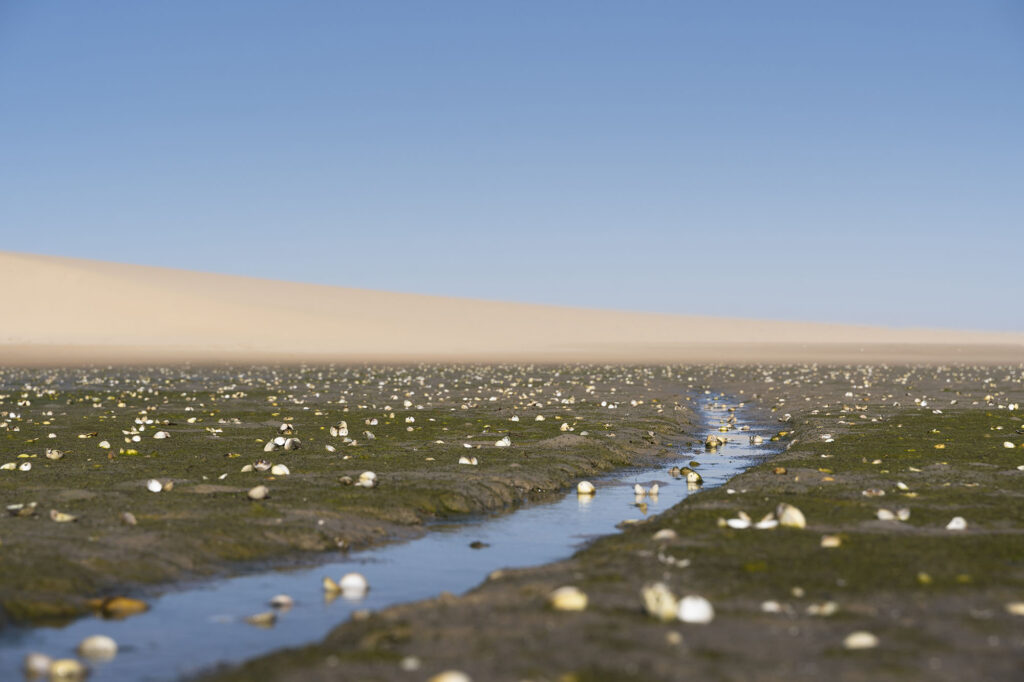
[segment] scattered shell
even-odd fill
[[[95,661],[107,661],[111,660],[116,656],[118,649],[117,643],[111,637],[104,635],[93,635],[82,640],[78,646],[77,651],[79,655],[87,659]]]
[[[890,521],[897,520],[897,516],[890,509],[881,508],[876,511],[876,516],[879,520],[886,521]]]
[[[1008,449],[1012,449],[1015,448],[1015,444],[1009,441],[1004,441],[1003,443],[1003,447]]]
[[[751,527],[751,522],[749,518],[731,518],[726,521],[727,527],[734,529],[747,529]]]
[[[646,490],[638,483],[634,485],[633,491],[635,495],[639,496],[643,496],[646,494]]]
[[[44,453],[46,458],[52,460],[59,460],[63,458],[65,453],[61,451],[56,449],[46,448]]]
[[[841,546],[841,540],[840,536],[836,535],[822,535],[820,546],[823,548],[837,548]]]
[[[1024,602],[1010,602],[1005,605],[1005,610],[1011,615],[1020,616],[1024,616]]]
[[[44,654],[36,652],[31,652],[25,656],[23,664],[23,670],[26,676],[30,678],[42,677],[49,674],[52,663],[52,659]]]
[[[292,451],[300,449],[301,445],[301,441],[297,438],[289,438],[285,440],[283,447],[285,451]]]
[[[679,604],[675,596],[665,583],[657,582],[643,586],[641,593],[644,609],[647,614],[659,620],[667,622],[676,618],[678,614]]]
[[[117,619],[121,619],[147,611],[150,607],[147,603],[141,600],[127,597],[115,596],[103,600],[100,606],[100,611],[105,618]]]
[[[170,437],[170,433],[166,431],[161,430],[154,433],[153,438],[156,439],[165,439]]]
[[[472,682],[471,678],[466,673],[455,670],[447,670],[430,677],[427,682]]]
[[[596,490],[594,485],[588,481],[580,481],[577,486],[577,493],[580,495],[593,495]]]
[[[273,611],[269,611],[252,615],[245,619],[246,623],[259,627],[271,627],[276,623],[277,617],[277,613]]]
[[[345,597],[351,599],[360,599],[365,596],[369,588],[368,580],[362,574],[355,572],[350,572],[342,577],[338,583],[340,590]]]
[[[281,610],[286,610],[291,608],[294,604],[294,600],[289,595],[283,594],[273,596],[269,602],[271,607]]]
[[[51,680],[71,681],[72,680],[81,680],[85,678],[87,671],[86,667],[82,663],[75,659],[68,658],[54,660],[50,665],[48,673]]]
[[[50,509],[50,517],[54,522],[63,523],[76,521],[78,517],[74,515],[57,511],[56,509]]]
[[[478,461],[476,457],[460,456],[458,463],[466,465],[478,465]]]
[[[339,594],[341,590],[340,586],[331,578],[325,576],[322,580],[322,586],[325,593],[331,596]]]
[[[946,526],[947,530],[961,531],[967,529],[967,523],[965,519],[961,516],[957,516],[952,518]]]
[[[775,513],[780,526],[792,528],[806,528],[806,520],[802,512],[796,507],[787,503],[779,503]]]
[[[672,529],[666,528],[658,531],[651,537],[656,541],[670,541],[678,538],[678,534]]]
[[[130,512],[125,512],[121,514],[121,521],[124,525],[133,526],[137,526],[138,522],[135,516]]]
[[[154,493],[160,493],[163,489],[163,484],[156,479],[151,479],[147,481],[146,486],[148,490]]]
[[[494,443],[496,447],[507,447],[511,446],[511,441],[510,437],[506,435],[501,439]]]
[[[548,603],[553,609],[561,611],[582,611],[586,609],[588,602],[588,598],[586,594],[575,586],[563,586],[553,591],[548,597]]]
[[[32,466],[30,462],[24,462],[19,465],[18,464],[18,469],[23,472],[31,470]]]
[[[714,610],[711,603],[705,598],[697,595],[693,595],[682,598],[679,603],[678,610],[678,619],[686,623],[703,624],[710,623],[714,618]]]
[[[877,636],[870,632],[864,631],[856,631],[851,633],[844,639],[843,644],[844,648],[851,650],[856,650],[871,649],[877,647],[879,643]]]
[[[34,502],[11,504],[6,506],[8,513],[17,517],[26,517],[33,516],[39,503],[32,501]]]
[[[361,473],[357,481],[354,485],[359,487],[372,488],[378,485],[377,475],[371,471],[366,471]]]
[[[261,500],[266,499],[269,495],[269,489],[263,485],[254,487],[248,491],[247,495],[250,500]]]
[[[683,467],[679,469],[680,474],[685,476],[687,483],[703,484],[703,478],[698,472],[689,467]]]
[[[290,470],[286,465],[282,464],[276,464],[271,467],[270,471],[272,475],[277,476],[285,476],[290,475]]]

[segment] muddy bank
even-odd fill
[[[1024,669],[1024,638],[1018,604],[1024,601],[1024,429],[1022,367],[1001,368],[765,367],[692,369],[683,374],[696,391],[720,385],[737,399],[755,401],[774,417],[790,446],[784,454],[735,478],[727,488],[701,492],[649,522],[596,542],[569,560],[537,568],[498,573],[472,592],[384,610],[340,626],[321,644],[269,656],[210,676],[214,680],[425,679],[446,668],[465,671],[476,680],[671,680],[690,676],[714,679],[1018,679]],[[662,623],[642,612],[641,588],[659,580],[678,596],[702,595],[715,606],[711,624]],[[806,528],[736,529],[726,523],[746,512],[756,521],[784,502],[800,508],[806,518]],[[551,590],[573,584],[588,594],[589,604],[583,612],[554,612],[546,604]],[[860,650],[846,648],[846,637],[857,631],[872,633],[878,646]],[[966,519],[965,531],[946,528],[957,515]],[[676,538],[655,540],[654,533],[670,528]]]
[[[0,462],[14,467],[0,471],[0,499],[6,505],[23,505],[0,518],[0,599],[7,622],[50,622],[87,612],[95,598],[151,589],[178,580],[232,572],[267,563],[316,562],[323,554],[421,534],[427,520],[512,509],[527,499],[547,496],[586,475],[660,458],[686,429],[691,413],[681,406],[667,370],[636,368],[467,367],[345,368],[322,367],[241,369],[0,370]],[[299,449],[265,451],[268,442],[277,437],[299,439]],[[349,483],[365,471],[376,472],[379,486],[367,489]],[[261,484],[270,490],[267,500],[251,501],[246,492]],[[265,464],[285,464],[287,476],[259,470]],[[72,522],[53,521],[50,510],[76,518]],[[330,435],[344,421],[347,435]],[[159,492],[148,490],[149,480],[157,479]],[[124,513],[134,516],[135,525],[125,524]]]

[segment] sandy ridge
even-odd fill
[[[754,320],[596,310],[403,294],[0,251],[0,285],[6,293],[5,312],[0,319],[0,365],[166,362],[410,362],[414,361],[625,362],[758,362],[813,361],[838,362],[1024,362],[1024,334],[913,329]]]

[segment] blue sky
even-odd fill
[[[0,1],[0,248],[396,291],[652,311],[912,326],[1024,330],[1024,4],[1006,1],[508,2],[26,2]]]

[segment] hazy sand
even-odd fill
[[[54,257],[0,252],[0,285],[4,294],[4,310],[0,322],[0,365],[163,362],[482,361],[692,362],[703,361],[778,362],[789,361],[1024,362],[1024,334],[888,328],[636,313],[508,303],[390,293]]]

